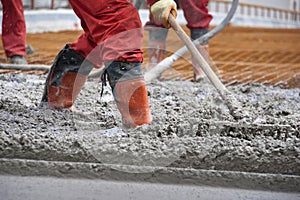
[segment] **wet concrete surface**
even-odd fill
[[[100,97],[101,84],[98,79],[88,81],[76,102],[77,112],[51,110],[39,107],[45,80],[45,76],[40,76],[20,74],[12,75],[0,74],[0,158],[73,162],[96,163],[114,165],[125,165],[200,169],[207,170],[218,170],[257,173],[267,173],[300,176],[300,89],[283,89],[259,85],[243,86],[230,86],[229,89],[242,104],[244,111],[248,113],[249,118],[237,121],[232,117],[216,91],[207,80],[197,83],[186,81],[156,81],[148,85],[153,121],[151,125],[143,126],[130,131],[122,129],[121,120],[110,91],[110,87],[105,87],[104,96]],[[127,172],[126,169],[116,169]]]

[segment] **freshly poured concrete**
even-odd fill
[[[45,76],[24,75],[10,75],[0,74],[0,154],[1,174],[54,176],[60,177],[61,173],[53,174],[52,167],[58,165],[52,163],[67,162],[62,168],[66,173],[71,173],[73,178],[80,177],[86,178],[84,174],[94,169],[92,163],[101,168],[103,173],[110,172],[105,178],[115,180],[117,174],[122,181],[131,180],[146,182],[150,179],[142,177],[152,177],[151,182],[173,183],[181,179],[189,180],[194,173],[178,173],[175,169],[199,170],[205,174],[213,174],[212,179],[203,180],[198,172],[202,185],[210,184],[219,186],[217,176],[222,180],[222,186],[226,185],[226,178],[229,178],[228,187],[238,187],[236,180],[248,173],[258,174],[262,177],[260,187],[256,188],[250,181],[256,182],[252,175],[247,180],[242,188],[295,192],[299,192],[300,158],[300,89],[292,89],[286,90],[258,85],[244,87],[238,86],[232,86],[228,88],[242,104],[249,117],[240,121],[235,121],[213,87],[207,80],[200,83],[194,83],[186,81],[154,82],[148,85],[149,95],[153,120],[151,125],[140,127],[133,130],[122,130],[120,116],[113,101],[109,86],[105,89],[104,96],[100,98],[101,83],[94,80],[88,82],[76,102],[77,112],[51,110],[39,107],[45,80]],[[157,173],[157,168],[162,168],[164,173]],[[278,183],[283,186],[283,190],[278,187]],[[32,172],[27,174],[25,168]],[[218,173],[222,171],[231,173]],[[97,176],[102,179],[104,175]],[[95,181],[96,185],[102,183]],[[135,166],[131,168],[126,166]]]

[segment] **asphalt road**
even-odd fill
[[[136,199],[151,200],[157,199],[162,200],[181,200],[185,199],[192,200],[233,200],[237,199],[242,200],[252,200],[256,199],[263,200],[295,200],[300,199],[300,193],[281,193],[265,191],[260,191],[224,188],[205,187],[181,185],[171,185],[128,182],[119,182],[99,180],[81,179],[67,179],[48,177],[32,177],[10,176],[0,176],[0,199],[7,200],[54,200],[52,199],[59,200],[61,199],[66,200],[70,199],[75,200],[99,199],[104,200],[134,200]]]

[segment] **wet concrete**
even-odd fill
[[[109,87],[105,89],[104,96],[100,98],[101,85],[98,80],[90,80],[85,86],[76,103],[79,112],[75,113],[68,111],[56,111],[38,107],[42,94],[45,76],[26,75],[22,74],[14,75],[8,75],[0,74],[0,158],[6,158],[57,161],[86,162],[114,165],[125,165],[200,169],[205,170],[217,170],[259,173],[268,173],[300,176],[300,89],[282,89],[257,85],[245,86],[230,86],[229,89],[241,103],[249,118],[237,121],[232,117],[213,86],[206,80],[199,83],[194,83],[186,81],[178,81],[154,82],[148,85],[153,121],[151,125],[140,127],[133,130],[122,130],[120,117],[112,98]],[[127,169],[116,169],[122,170],[128,173]]]

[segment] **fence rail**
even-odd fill
[[[298,11],[275,8],[264,6],[250,4],[244,3],[239,3],[238,10],[237,8],[236,15],[245,15],[253,17],[260,17],[269,18],[277,20],[282,20],[289,21],[300,22],[300,12]],[[227,13],[229,10],[232,3],[232,1],[220,0],[210,0],[209,7],[209,11],[222,12]]]
[[[50,9],[54,9],[55,7],[55,1],[53,0],[51,0],[50,7]],[[35,0],[31,0],[31,9],[35,9]]]
[[[50,9],[62,8],[70,7],[68,1],[69,0],[45,0],[41,1],[31,0],[23,0],[24,8],[32,10],[41,8]]]

